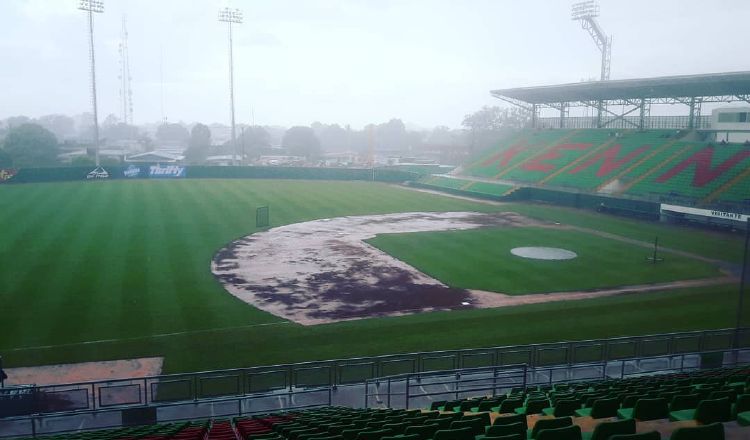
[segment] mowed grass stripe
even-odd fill
[[[83,251],[80,247],[80,242],[86,228],[93,222],[92,218],[75,220],[96,199],[93,193],[83,190],[75,192],[75,198],[70,186],[65,186],[56,194],[61,197],[55,198],[51,192],[48,199],[49,203],[35,206],[30,209],[38,209],[44,213],[37,221],[30,222],[28,227],[20,231],[18,236],[12,241],[11,250],[4,254],[2,265],[5,283],[3,289],[4,320],[10,327],[24,329],[15,333],[31,338],[37,338],[47,334],[45,326],[27,326],[40,317],[57,316],[66,310],[59,307],[65,300],[65,295],[60,293],[61,288],[74,276],[73,268],[80,264]],[[23,216],[15,221],[23,222]]]
[[[365,182],[238,180],[211,180],[90,182],[0,186],[0,200],[40,197],[38,204],[19,203],[13,218],[5,216],[0,228],[13,234],[3,239],[16,244],[13,256],[1,254],[0,279],[13,279],[16,287],[3,297],[9,319],[0,320],[0,351],[19,348],[4,358],[7,366],[166,355],[167,372],[173,372],[421,350],[470,347],[555,340],[574,335],[573,339],[664,331],[732,326],[737,293],[734,286],[597,300],[493,310],[473,310],[445,313],[428,313],[389,319],[372,319],[310,327],[288,324],[265,327],[246,327],[257,323],[280,322],[278,318],[243,304],[224,291],[209,272],[209,261],[216,251],[234,239],[255,232],[255,206],[270,204],[272,224],[279,225],[335,216],[414,211],[498,211],[508,207],[484,204]],[[67,292],[45,290],[48,279],[18,276],[32,262],[40,258],[50,262],[58,280],[72,280]],[[90,306],[81,335],[75,327],[59,323],[68,313],[59,307],[62,301],[72,301],[69,294],[86,300]],[[677,229],[673,236],[692,246],[712,241],[713,234]],[[94,285],[87,281],[76,282],[79,266],[100,269],[103,274]],[[11,223],[28,219],[40,219],[36,233],[25,238],[29,243],[18,243],[25,230]],[[571,211],[571,224],[577,214],[604,231],[613,218]],[[114,342],[66,346],[60,349],[21,349],[25,347],[97,340],[122,339]],[[649,236],[653,223],[626,222],[629,228]],[[120,204],[117,215],[97,208],[106,205],[104,198]],[[553,207],[529,206],[530,211],[539,209],[551,217],[559,216]],[[18,289],[21,283],[37,296],[31,300]],[[63,233],[78,237],[73,241],[52,241]],[[54,258],[60,251],[78,258]],[[113,294],[97,288],[103,285],[112,286]],[[85,226],[84,236],[76,235],[80,226]],[[149,335],[179,333],[153,338]],[[83,237],[93,232],[90,242]]]

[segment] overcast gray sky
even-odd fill
[[[119,111],[118,52],[122,16],[127,14],[135,123],[154,122],[161,119],[160,53],[163,57],[164,112],[170,121],[228,122],[228,58],[226,25],[217,21],[217,10],[228,5],[244,10],[245,22],[235,29],[235,74],[237,121],[250,123],[253,113],[256,123],[288,126],[316,121],[360,126],[397,117],[416,127],[459,126],[463,116],[483,106],[500,103],[489,96],[489,89],[570,82],[599,76],[599,55],[588,34],[570,19],[570,1],[551,0],[523,1],[479,0],[281,0],[261,1],[177,0],[105,0],[105,13],[96,16],[95,27],[100,118]],[[613,38],[612,79],[668,75],[750,70],[750,0],[602,0],[600,23]],[[86,15],[77,9],[78,0],[0,0],[0,118],[22,114],[34,117],[51,113],[75,114],[90,110]]]

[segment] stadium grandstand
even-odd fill
[[[625,212],[649,212],[655,217],[682,219],[742,227],[745,214],[750,213],[750,120],[741,107],[714,110],[712,117],[700,115],[704,104],[750,102],[750,72],[729,73],[621,80],[493,90],[491,95],[529,111],[530,127],[506,138],[498,145],[477,154],[451,175],[434,175],[422,178],[418,184],[474,195],[507,198],[522,196],[534,199],[538,189],[561,193],[575,193],[607,197],[593,199],[592,206],[608,207]],[[652,105],[681,105],[687,108],[686,116],[650,116]],[[596,111],[593,117],[568,117],[571,108],[583,108]],[[540,118],[540,113],[551,110],[560,113],[557,117]]]

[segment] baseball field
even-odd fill
[[[531,204],[488,204],[378,183],[277,180],[204,180],[150,180],[0,185],[0,352],[7,367],[164,356],[167,373],[392,353],[606,337],[734,326],[738,289],[736,273],[742,258],[743,237],[614,217],[593,212]],[[563,295],[636,285],[657,286],[634,294],[593,296],[569,301],[510,302],[504,307],[439,307],[428,313],[352,315],[343,320],[304,325],[243,301],[211,270],[216,253],[238,240],[252,241],[256,233],[255,209],[269,205],[271,228],[340,217],[406,213],[478,212],[496,219],[514,213],[534,224],[506,227],[489,224],[474,229],[374,234],[366,243],[450,289],[520,298],[555,292]],[[578,258],[568,261],[540,261],[517,258],[508,251],[519,246],[553,246],[577,252]],[[647,258],[658,235],[663,261],[653,265]],[[376,298],[379,290],[373,287],[368,293]],[[326,301],[324,296],[307,301]]]

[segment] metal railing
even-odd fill
[[[690,116],[644,116],[644,129],[685,129],[690,128]],[[638,129],[641,119],[637,116],[626,116],[622,118],[618,117],[603,117],[601,122],[602,124],[602,129]],[[566,117],[563,122],[563,128],[570,129],[596,129],[598,121],[596,116],[576,116],[572,117]],[[536,122],[537,128],[549,128],[556,129],[560,128],[560,117],[539,117]],[[711,116],[698,116],[694,122],[694,129],[707,129],[711,127]]]
[[[750,351],[731,350],[727,351],[720,350],[695,353],[683,353],[678,355],[656,356],[571,365],[558,365],[542,367],[530,367],[526,365],[464,369],[455,369],[437,372],[408,374],[372,379],[365,382],[364,399],[364,407],[410,408],[414,407],[427,408],[433,400],[457,400],[463,398],[504,394],[514,388],[541,385],[550,386],[557,383],[565,383],[614,379],[622,379],[633,376],[676,373],[699,370],[704,367],[703,356],[720,356],[720,367],[730,367],[750,364]]]
[[[71,411],[89,411],[112,408],[161,405],[170,403],[222,398],[239,398],[262,393],[284,390],[291,392],[301,389],[360,383],[380,377],[448,370],[508,366],[524,364],[530,367],[612,361],[620,359],[639,358],[750,347],[750,328],[698,331],[563,342],[399,354],[225,370],[155,376],[151,377],[31,387],[34,397],[34,413],[44,414]]]

